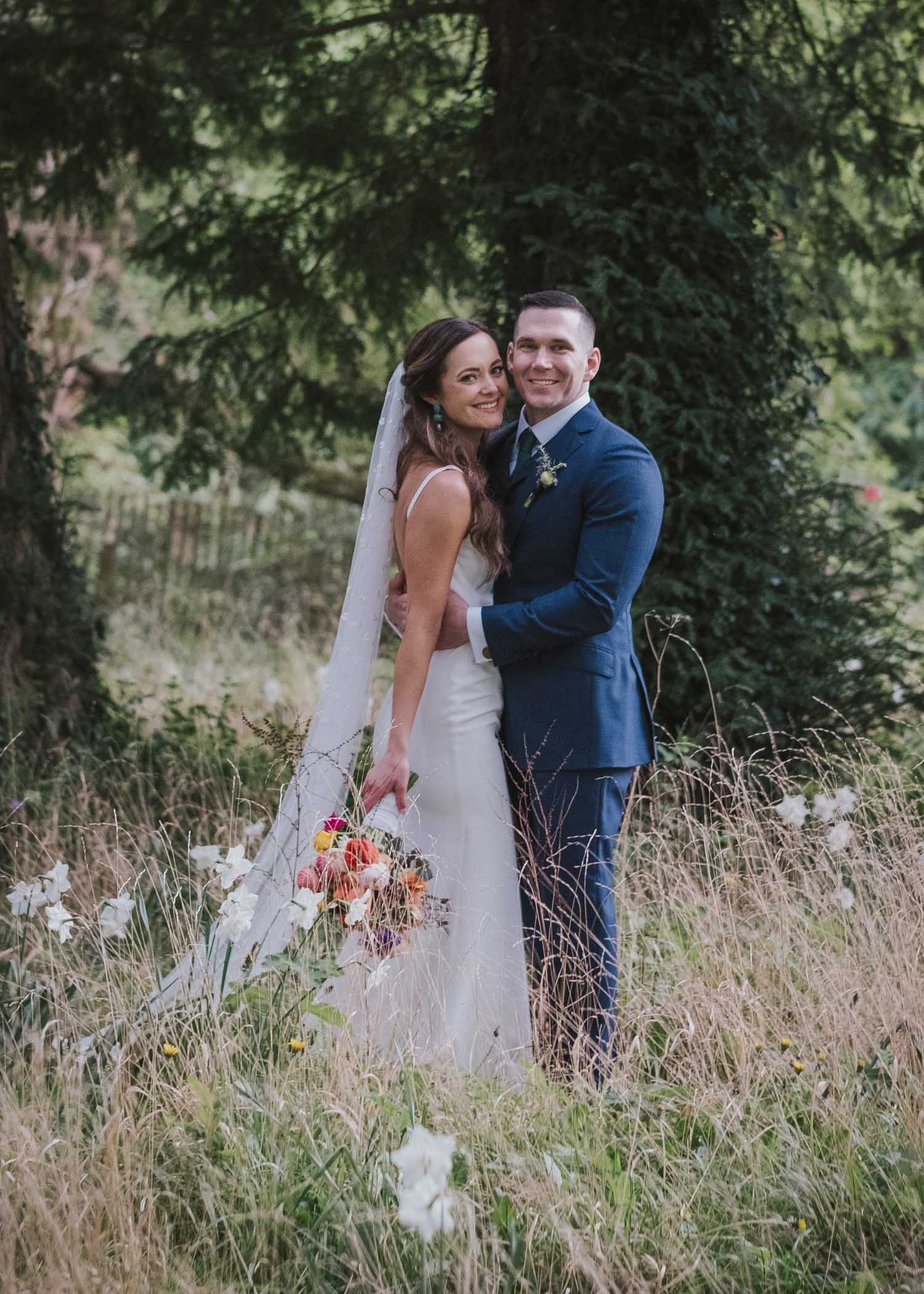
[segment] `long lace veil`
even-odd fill
[[[373,669],[378,649],[393,546],[394,490],[404,411],[403,365],[398,364],[388,384],[372,452],[365,495],[342,612],[322,691],[307,733],[298,767],[282,796],[278,814],[260,848],[253,867],[241,884],[259,897],[250,928],[232,944],[218,921],[196,947],[163,978],[149,1000],[149,1009],[156,1011],[178,998],[189,997],[210,989],[217,1004],[226,988],[242,978],[248,957],[247,976],[257,972],[266,958],[286,947],[292,924],[287,912],[299,868],[313,858],[312,841],[319,824],[343,805],[367,717]]]

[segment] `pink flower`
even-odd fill
[[[326,853],[317,857],[315,861],[314,868],[319,879],[322,883],[327,884],[334,878],[347,871],[347,865],[342,850],[332,849]]]
[[[320,878],[318,872],[314,866],[310,865],[306,865],[299,870],[296,879],[296,887],[302,889],[307,889],[313,892],[318,892],[320,889]]]
[[[357,879],[360,885],[368,889],[379,891],[384,890],[389,884],[391,877],[391,872],[388,864],[381,855],[378,860],[371,863],[358,873]]]
[[[863,490],[862,494],[865,501],[870,502],[878,502],[882,500],[882,489],[877,485],[867,485]]]
[[[336,815],[332,815],[326,819],[323,825],[323,830],[333,832],[337,832],[345,830],[347,826],[347,822],[342,816]]]

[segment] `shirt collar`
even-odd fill
[[[566,407],[544,419],[532,426],[532,430],[540,445],[545,445],[555,435],[583,408],[590,402],[591,397],[589,392],[585,392]],[[528,424],[524,407],[520,413],[515,440],[517,443],[523,430]]]

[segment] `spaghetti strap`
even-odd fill
[[[418,487],[410,501],[406,511],[406,520],[410,517],[411,512],[421,494],[428,483],[432,479],[437,475],[448,470],[463,471],[458,466],[451,464],[440,466],[428,473]]]

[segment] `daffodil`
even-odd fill
[[[19,881],[7,895],[14,917],[31,917],[48,902],[48,897],[39,881],[31,882]]]
[[[103,938],[126,938],[128,926],[136,901],[127,895],[124,895],[105,900],[101,906],[99,918],[100,932]]]
[[[240,879],[249,873],[253,865],[245,857],[245,849],[243,845],[237,845],[229,849],[224,860],[215,864],[214,868],[215,872],[220,878],[223,889],[229,889]]]
[[[233,943],[250,928],[259,897],[256,892],[247,892],[240,887],[228,895],[219,908],[219,913],[222,919],[221,926]]]
[[[53,904],[59,901],[62,895],[72,888],[68,878],[69,866],[59,859],[49,871],[43,874],[42,885],[48,903]]]
[[[61,943],[66,942],[71,936],[71,929],[74,919],[73,915],[69,913],[62,902],[58,901],[45,907],[45,913],[50,931],[59,935]]]

